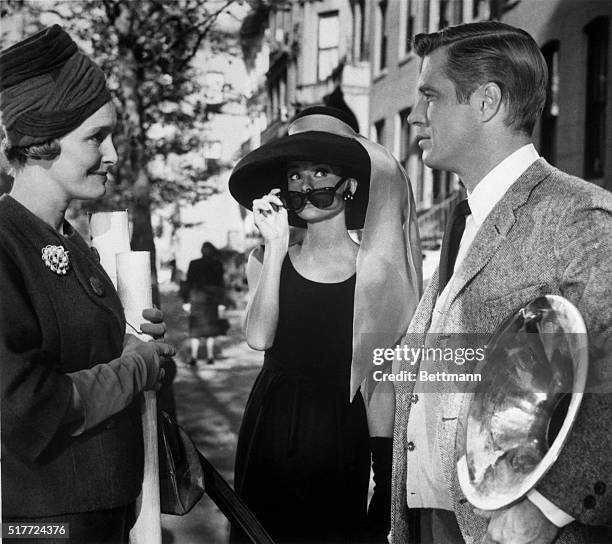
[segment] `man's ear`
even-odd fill
[[[495,82],[487,82],[476,89],[472,95],[472,99],[476,101],[475,104],[478,110],[482,122],[488,122],[497,116],[503,108],[502,95],[500,87]]]

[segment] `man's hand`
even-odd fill
[[[552,544],[560,529],[546,518],[536,505],[527,499],[524,499],[511,507],[492,512],[476,510],[477,514],[490,519],[487,532],[481,544]]]

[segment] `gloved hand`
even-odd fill
[[[68,374],[73,383],[73,407],[75,414],[69,420],[82,422],[72,434],[73,436],[93,427],[131,404],[137,395],[143,390],[158,389],[161,385],[160,381],[163,376],[161,362],[164,357],[172,357],[175,353],[175,348],[171,345],[159,342],[144,342],[133,336],[128,334],[124,343],[124,348],[120,357],[107,363],[99,364],[92,368]]]
[[[372,465],[373,477],[375,486],[373,495],[368,507],[368,530],[372,543],[387,543],[387,535],[390,529],[391,482],[392,468],[392,438],[382,437],[372,437],[370,440],[370,447],[372,455]]]
[[[163,320],[163,313],[160,309],[154,308],[148,308],[143,310],[142,317],[148,321],[139,325],[142,332],[149,335],[154,339],[162,339],[167,329],[167,328]]]
[[[124,345],[121,357],[119,359],[133,360],[139,369],[145,368],[145,373],[142,377],[142,386],[141,390],[159,390],[164,374],[164,370],[162,366],[166,357],[170,357],[175,354],[175,350],[173,346],[161,342],[155,341],[144,342],[132,334],[126,334],[124,340]],[[113,360],[109,364],[114,364]]]

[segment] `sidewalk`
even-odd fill
[[[206,365],[205,361],[200,361],[197,368],[191,368],[185,362],[189,354],[187,316],[182,309],[180,300],[176,291],[162,292],[162,307],[168,327],[167,340],[178,348],[177,373],[174,384],[177,420],[192,438],[200,450],[232,486],[235,451],[240,423],[249,392],[263,361],[263,353],[251,350],[242,339],[241,326],[243,312],[235,311],[226,313],[231,325],[227,335],[218,339],[223,352],[214,365]],[[163,544],[224,544],[228,542],[229,523],[210,499],[205,495],[189,514],[182,517],[162,515]]]

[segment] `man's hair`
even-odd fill
[[[446,48],[447,59],[444,70],[446,75],[455,85],[457,100],[461,103],[466,103],[476,88],[487,82],[495,82],[501,90],[502,100],[509,111],[504,123],[516,130],[531,135],[536,122],[542,111],[546,100],[547,80],[548,73],[544,58],[533,38],[525,31],[497,21],[487,21],[448,27],[438,32],[427,34],[418,34],[414,40],[414,51],[421,57],[431,54],[435,50],[442,47]]]

